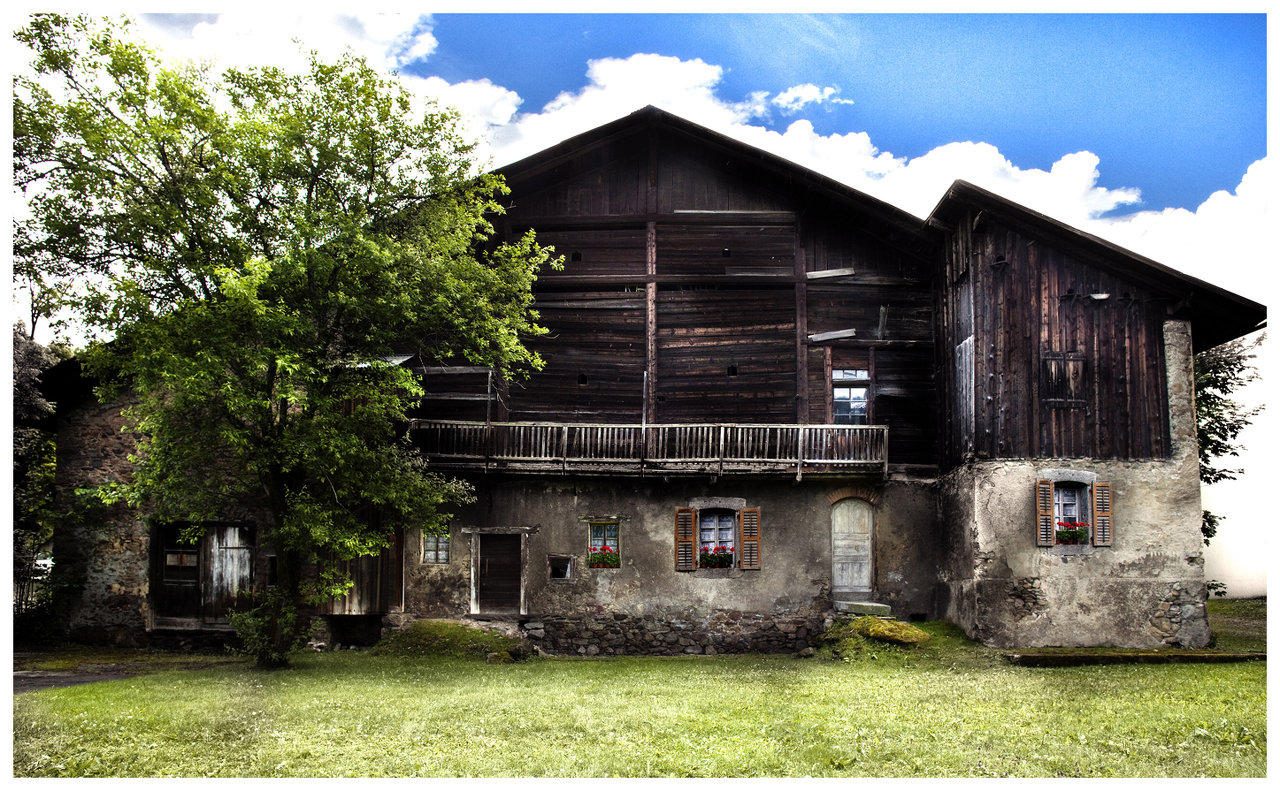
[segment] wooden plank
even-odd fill
[[[833,340],[854,338],[857,333],[856,329],[850,328],[848,329],[836,330],[811,334],[806,337],[809,343],[820,343]]]
[[[795,287],[795,348],[796,370],[796,421],[805,423],[809,414],[809,360],[806,339],[808,331],[808,304],[807,285],[803,278],[806,270],[806,252],[802,242],[803,237],[798,226],[793,233],[794,265],[794,274],[797,280]]]
[[[647,282],[645,288],[645,367],[647,382],[643,407],[647,421],[657,421],[656,400],[656,393],[658,385],[657,328],[657,286],[655,282]],[[651,276],[656,273],[657,251],[656,223],[649,221],[646,231],[646,275]]]

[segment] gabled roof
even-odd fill
[[[514,183],[547,173],[588,149],[650,129],[664,128],[717,147],[754,164],[788,184],[856,210],[887,225],[920,246],[938,250],[938,233],[951,227],[958,209],[973,204],[1028,228],[1119,275],[1139,281],[1172,298],[1193,321],[1196,350],[1208,348],[1256,330],[1265,324],[1267,308],[1259,303],[1179,271],[1046,216],[989,191],[962,180],[955,181],[925,220],[815,171],[650,105],[626,116],[570,138],[544,150],[497,169]]]
[[[966,181],[956,180],[948,189],[925,221],[946,226],[953,224],[960,209],[970,205],[990,212],[995,216],[1023,226],[1086,258],[1091,262],[1123,277],[1139,281],[1172,298],[1190,317],[1194,326],[1193,337],[1197,351],[1212,347],[1266,326],[1266,308],[1262,304],[1172,268],[1101,238],[1075,228]]]
[[[754,164],[791,184],[856,207],[866,213],[911,235],[926,236],[932,233],[917,217],[895,206],[791,161],[650,105],[613,121],[567,139],[555,145],[510,164],[497,168],[510,181],[519,181],[550,169],[590,148],[611,140],[654,128],[668,129],[722,149]]]

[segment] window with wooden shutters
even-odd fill
[[[756,507],[742,509],[739,513],[739,569],[761,569],[761,509]]]
[[[1037,546],[1045,547],[1054,546],[1054,484],[1052,480],[1041,479],[1036,482],[1035,496],[1036,508],[1036,536]]]
[[[697,545],[695,528],[696,512],[690,508],[677,508],[675,515],[675,529],[674,548],[675,570],[680,571],[694,571],[697,566]]]
[[[1042,373],[1040,387],[1040,396],[1045,405],[1051,407],[1074,408],[1087,406],[1087,397],[1085,383],[1085,354],[1076,352],[1042,352]]]
[[[1100,547],[1110,547],[1113,543],[1112,490],[1110,482],[1096,482],[1093,488],[1093,517],[1094,521],[1093,544]]]

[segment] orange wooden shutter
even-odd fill
[[[675,567],[676,571],[692,571],[696,569],[697,557],[696,534],[695,530],[696,514],[695,510],[690,508],[677,508],[675,514],[675,540],[674,545]]]
[[[743,569],[761,569],[761,509],[756,507],[742,509],[739,513],[739,567]]]
[[[1055,542],[1054,493],[1053,481],[1046,479],[1039,479],[1036,483],[1036,540],[1037,546],[1044,547],[1053,546]]]
[[[1093,516],[1094,520],[1093,541],[1094,546],[1112,546],[1113,540],[1112,491],[1110,482],[1098,482],[1093,485]]]

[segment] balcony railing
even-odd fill
[[[437,466],[530,472],[659,474],[682,473],[714,474],[793,473],[798,477],[807,474],[884,474],[887,470],[887,427],[881,426],[767,424],[590,424],[513,422],[498,423],[416,420],[410,425],[414,440]]]

